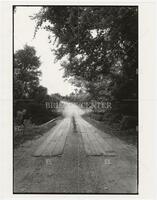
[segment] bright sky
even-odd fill
[[[65,95],[70,93],[76,88],[69,83],[64,81],[63,77],[62,79],[63,71],[59,69],[61,68],[61,67],[59,62],[55,63],[54,62],[54,58],[55,58],[50,49],[50,45],[48,42],[48,34],[49,33],[44,30],[40,30],[38,31],[35,39],[33,39],[34,32],[35,26],[35,22],[28,17],[31,16],[36,13],[40,10],[40,7],[17,7],[14,17],[14,50],[22,49],[23,47],[26,43],[31,46],[34,46],[37,52],[37,56],[40,56],[40,59],[42,63],[40,69],[42,73],[40,84],[48,88],[48,92],[49,94],[56,93],[60,93],[61,95]]]

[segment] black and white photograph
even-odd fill
[[[139,10],[137,5],[62,5],[50,5],[12,5],[13,47],[12,53],[13,61],[13,134],[12,138],[13,144],[13,194],[125,194],[129,195],[138,194],[139,170],[138,147],[139,149],[138,91],[139,57],[138,53],[139,37]]]

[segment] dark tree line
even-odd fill
[[[48,95],[47,88],[44,87],[39,84],[39,79],[41,75],[41,73],[39,69],[41,62],[40,63],[40,58],[36,55],[36,51],[35,48],[27,45],[25,45],[24,48],[19,50],[15,52],[14,57],[14,118],[18,120],[14,122],[21,124],[23,119],[29,119],[34,123],[38,124],[43,123],[51,119],[56,116],[56,113],[52,113],[51,111],[46,109],[45,102],[54,101],[60,101],[53,95]],[[21,119],[19,121],[18,117],[18,112],[19,114]],[[24,116],[21,116],[23,112]]]

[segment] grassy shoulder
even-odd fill
[[[83,115],[83,118],[97,128],[101,130],[106,133],[119,138],[119,139],[123,140],[128,144],[129,144],[136,146],[137,145],[138,137],[138,133],[136,129],[137,128],[131,128],[122,129],[122,122],[120,120],[116,120],[116,122],[113,120],[114,116],[115,115],[103,115],[103,119],[100,114],[88,113],[87,113]]]

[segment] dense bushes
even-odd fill
[[[121,131],[122,130],[132,129],[136,129],[136,128],[138,124],[138,119],[137,110],[135,106],[135,104],[131,106],[131,103],[129,104],[126,103],[122,105],[118,103],[117,105],[114,105],[112,110],[104,112],[105,113],[96,112],[92,112],[90,113],[90,117],[98,121],[103,121],[101,122],[107,123],[111,125],[115,123],[119,123]],[[130,109],[130,113],[129,111]]]
[[[46,122],[52,119],[53,118],[57,117],[59,114],[55,111],[51,112],[53,111],[46,109],[45,104],[40,104],[37,102],[33,102],[23,101],[21,102],[15,103],[14,108],[14,114],[15,124],[20,124],[18,121],[19,121],[18,116],[19,111],[22,112],[25,110],[25,112],[21,121],[21,124],[23,123],[24,119],[28,119],[33,123],[38,125]]]
[[[136,129],[137,123],[137,117],[133,116],[123,116],[123,117],[120,123],[121,127],[120,125],[122,131],[123,130],[124,130],[132,128]]]

